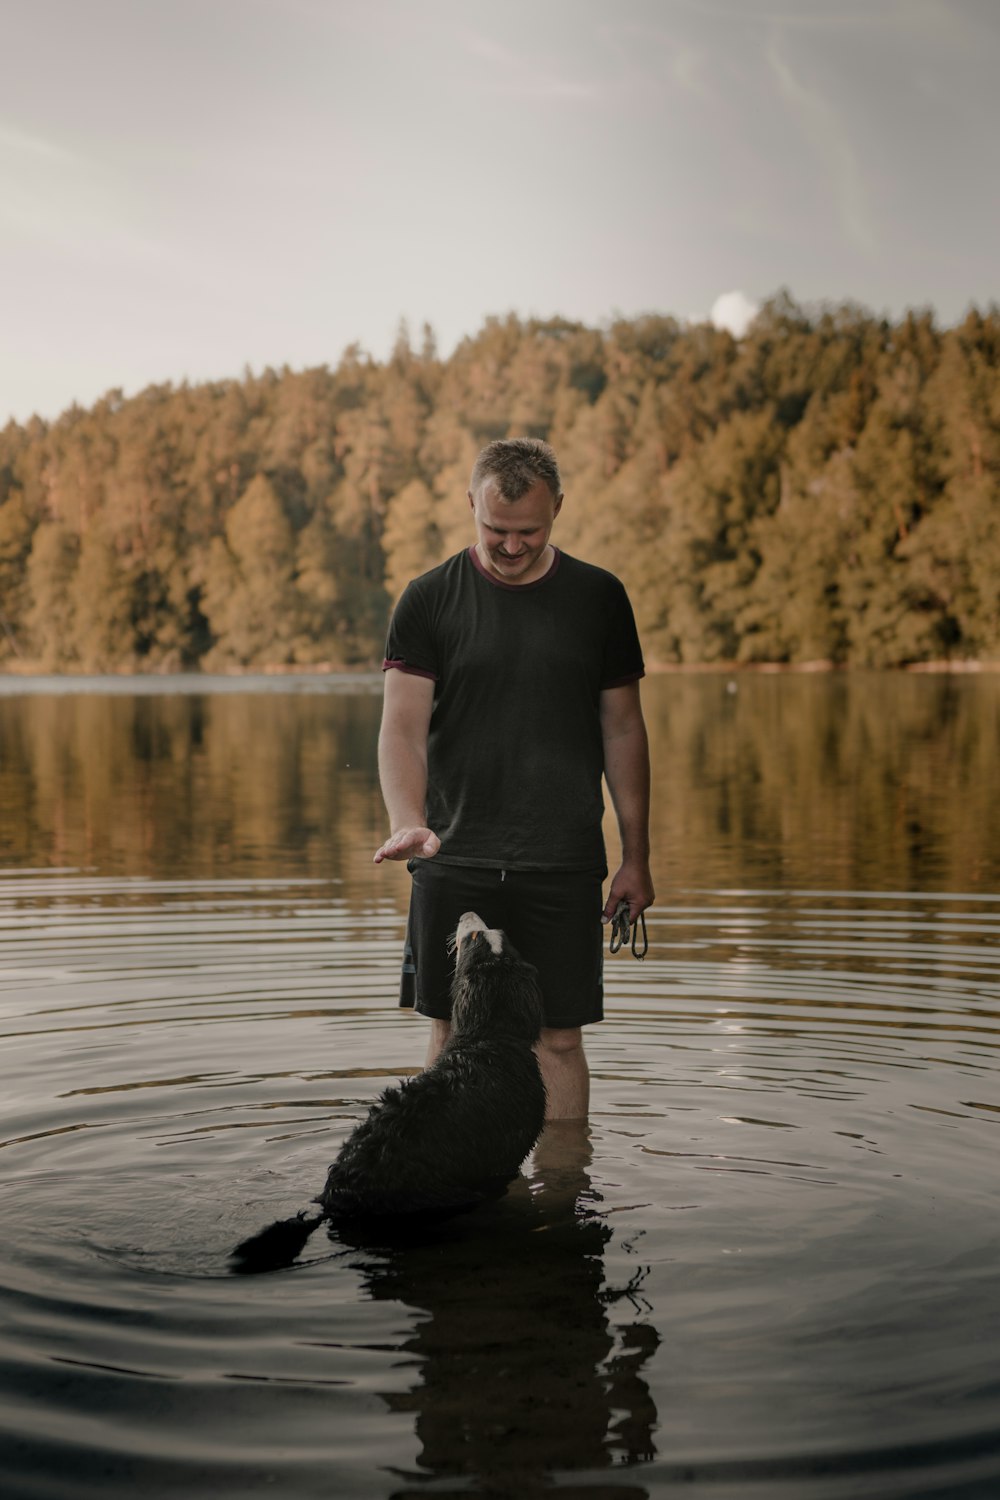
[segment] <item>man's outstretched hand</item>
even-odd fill
[[[412,827],[398,830],[375,853],[373,862],[377,864],[385,860],[407,860],[411,858],[432,858],[440,849],[440,839],[433,831],[425,827]]]

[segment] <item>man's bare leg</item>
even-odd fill
[[[429,1068],[436,1059],[450,1035],[451,1029],[450,1021],[431,1018],[431,1029],[424,1066]]]
[[[589,1121],[584,1119],[548,1121],[533,1150],[530,1167],[525,1168],[532,1190],[532,1195],[546,1220],[550,1222],[570,1217],[579,1198],[590,1189],[591,1182],[588,1169],[592,1162],[593,1154]]]
[[[590,1077],[581,1028],[543,1028],[536,1050],[547,1094],[546,1120],[584,1120],[588,1117]]]

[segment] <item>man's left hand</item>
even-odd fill
[[[634,923],[642,911],[650,907],[655,899],[648,862],[624,860],[613,878],[602,914],[602,922],[607,923],[611,921],[618,907],[623,900],[628,902],[630,922]]]

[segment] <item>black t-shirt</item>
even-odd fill
[[[440,862],[514,869],[603,871],[602,800],[603,749],[599,712],[600,691],[639,679],[645,670],[632,610],[624,588],[614,575],[557,551],[548,574],[532,583],[514,586],[491,578],[472,547],[411,582],[399,600],[389,627],[385,666],[431,677],[436,685],[428,738],[427,824],[441,838]]]

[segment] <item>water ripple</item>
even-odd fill
[[[541,1156],[486,1222],[470,1217],[428,1243],[372,1245],[316,1234],[294,1271],[250,1282],[229,1275],[228,1249],[259,1225],[304,1206],[341,1141],[383,1086],[419,1068],[424,1030],[394,1008],[404,914],[393,899],[357,909],[335,881],[137,881],[24,871],[0,876],[0,1020],[10,1079],[0,1111],[0,1160],[8,1255],[1,1277],[4,1493],[73,1498],[112,1491],[317,1494],[381,1495],[446,1492],[472,1446],[502,1465],[506,1431],[525,1473],[598,1495],[663,1493],[684,1482],[714,1497],[831,1500],[985,1497],[1000,1488],[997,1346],[984,1332],[1000,1307],[995,1179],[1000,1058],[1000,901],[990,896],[694,891],[650,913],[648,959],[620,955],[606,964],[608,1021],[589,1038],[595,1108],[586,1154]],[[632,1489],[606,1484],[609,1466],[636,1474]],[[577,1447],[560,1449],[563,1414]]]

